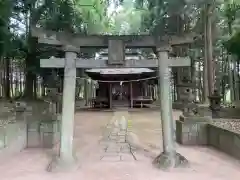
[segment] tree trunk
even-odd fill
[[[196,57],[192,58],[191,59],[191,77],[192,83],[196,85],[197,84],[196,81],[196,71],[195,66],[196,68],[195,59],[194,58]],[[193,95],[194,93],[195,101],[197,96],[196,89],[197,88],[194,88]]]
[[[208,74],[208,84],[209,94],[211,95],[213,93],[214,87],[214,73],[213,58],[213,54],[212,37],[212,5],[208,4],[207,6],[206,13],[206,25],[207,23],[206,31],[207,51],[207,58],[208,68],[207,66]]]
[[[211,16],[212,12],[212,5],[210,4],[206,4],[205,11],[205,20],[204,25],[205,23],[204,32],[204,40],[205,42],[204,57],[205,55],[204,60],[204,94],[203,99],[204,103],[208,103],[208,96],[213,93],[214,87],[214,83],[213,64],[212,45],[212,20]]]
[[[25,61],[26,63],[26,82],[24,96],[28,98],[33,99],[35,97],[34,92],[34,81],[36,80],[36,76],[35,75],[32,71],[33,66],[33,62],[32,61],[36,60],[31,58],[31,54],[29,53],[28,53]]]
[[[10,87],[10,58],[6,57],[5,60],[5,77],[4,79],[5,83],[4,81],[5,88],[4,95],[5,93],[5,98],[9,99],[11,98],[10,93],[11,88]]]
[[[204,10],[206,11],[204,17],[205,15],[204,20],[204,55],[203,72],[203,103],[208,103],[208,98],[209,94],[208,83],[209,79],[208,78],[208,58],[207,53],[208,49],[207,42],[207,14],[206,12],[208,11]]]
[[[234,58],[233,62],[234,60],[234,69],[233,73],[234,77],[234,88],[235,94],[234,92],[235,96],[235,100],[237,100],[238,102],[239,98],[239,83],[237,71],[238,70],[237,65],[236,58]]]
[[[231,102],[232,102],[236,99],[235,96],[234,91],[235,93],[234,88],[234,83],[233,79],[232,66],[233,62],[232,55],[228,54],[228,72],[229,82],[230,94]],[[232,23],[231,20],[228,24],[228,29],[230,37],[232,34]]]

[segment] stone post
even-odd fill
[[[217,90],[214,90],[213,94],[210,96],[208,96],[210,102],[210,106],[209,107],[212,112],[212,117],[215,118],[220,118],[220,115],[219,115],[221,108],[221,101],[222,97]]]
[[[27,104],[26,102],[18,101],[15,103],[15,116],[17,120],[25,121],[26,120],[26,116],[25,112],[27,109]]]
[[[57,163],[52,162],[47,170],[52,171],[54,167],[55,168],[71,168],[74,164],[75,166],[75,160],[73,154],[73,138],[74,130],[75,98],[76,76],[76,62],[77,54],[76,52],[80,50],[76,48],[71,46],[67,46],[64,48],[65,54],[65,60],[64,77],[63,100],[62,111],[61,130],[61,134],[60,147],[59,156],[57,159]]]
[[[178,89],[179,93],[179,99],[181,103],[181,107],[183,112],[183,116],[188,117],[196,116],[198,112],[197,111],[197,107],[195,103],[194,104],[195,97],[193,91],[194,91],[194,87],[195,85],[186,77],[184,77],[181,83],[182,84],[177,84]]]
[[[177,153],[176,152],[175,146],[173,129],[174,129],[173,123],[172,108],[171,96],[170,85],[170,73],[168,63],[168,53],[170,49],[170,47],[167,47],[163,48],[158,48],[158,59],[159,81],[159,91],[161,110],[162,135],[163,137],[163,152],[158,156],[157,156],[153,162],[153,164],[159,168],[167,169],[169,168],[176,167],[183,164],[183,162],[187,162],[187,161],[184,157]]]

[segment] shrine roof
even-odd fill
[[[141,52],[139,50],[133,49],[125,49],[125,55],[134,56],[141,56]],[[108,56],[109,52],[108,49],[105,49],[103,50],[99,52],[98,52],[100,56]]]
[[[89,69],[85,71],[88,73],[98,73],[103,75],[112,74],[110,75],[117,74],[115,75],[131,74],[135,74],[150,73],[155,72],[154,70],[147,68],[105,68],[99,69],[101,68],[97,68],[95,69]]]

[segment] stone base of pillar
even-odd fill
[[[185,157],[178,153],[176,153],[174,158],[172,159],[169,154],[162,152],[161,154],[154,159],[153,164],[155,167],[160,169],[167,170],[173,168],[184,167],[188,167],[189,164],[187,159]]]
[[[68,160],[68,161],[63,160],[58,156],[54,156],[51,161],[47,168],[47,171],[50,172],[55,172],[72,171],[77,170],[79,168],[79,164],[78,163],[77,158],[72,157],[74,158]]]

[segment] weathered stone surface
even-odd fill
[[[46,132],[48,133],[42,133],[41,139],[42,147],[45,148],[52,148],[54,144],[54,133],[52,132],[53,133]]]
[[[174,159],[170,159],[168,154],[162,153],[154,159],[153,164],[156,167],[160,169],[167,169],[180,167],[184,167],[188,166],[188,162],[186,158],[180,154],[178,153],[176,153]]]
[[[226,129],[223,128],[219,126],[219,123],[218,126],[217,126],[213,124],[208,124],[208,145],[211,146],[215,147],[215,148],[228,154],[236,158],[240,159],[240,133]]]
[[[208,145],[210,145],[216,148],[220,147],[219,146],[219,136],[220,130],[217,126],[216,128],[212,125],[208,125]]]
[[[185,122],[185,121],[176,120],[176,141],[181,144],[186,145],[207,145],[207,121],[203,121],[201,118],[201,121],[191,121],[189,120]]]
[[[118,143],[125,143],[126,141],[126,137],[117,137],[119,138],[115,141]]]
[[[121,156],[117,154],[115,155],[111,155],[108,154],[104,155],[101,159],[102,161],[113,162],[121,161]]]
[[[237,158],[240,159],[240,135],[234,135],[233,140],[233,142],[232,155]]]
[[[3,127],[0,128],[0,153],[3,152],[3,154],[6,150],[8,154],[20,152],[22,150],[26,148],[27,135],[26,134],[26,124],[22,121],[18,121],[15,123],[6,125],[4,128],[5,129],[2,129]]]
[[[197,139],[198,144],[205,145],[207,145],[207,132],[208,134],[207,129],[207,125],[205,124],[200,123],[202,124],[198,124],[198,128]]]
[[[109,146],[108,146],[106,150],[106,152],[111,152],[109,153],[116,152],[120,152],[121,150],[121,146],[120,146],[113,144]]]
[[[229,133],[231,132],[224,131],[220,133],[219,140],[220,149],[224,152],[231,154],[231,148],[229,148],[233,146],[233,138],[234,136]]]
[[[127,134],[127,130],[122,130],[121,125],[120,127],[118,121],[114,120],[115,121],[111,120],[110,124],[107,125],[106,129],[109,133],[110,134],[108,137],[104,137],[103,136],[104,140],[100,141],[100,143],[102,147],[103,153],[102,157],[99,158],[104,161],[108,161],[112,162],[124,160],[123,161],[135,160],[131,152],[131,148],[129,144],[126,141]],[[121,112],[118,116],[120,121],[122,119],[121,116],[122,118]]]
[[[183,122],[187,122],[185,123],[189,122],[191,123],[194,122],[210,122],[211,120],[211,118],[207,116],[194,116],[190,117],[180,116],[180,119],[179,120]]]
[[[222,118],[235,119],[239,119],[240,117],[240,109],[238,108],[221,108],[219,112],[218,113],[218,118]]]

